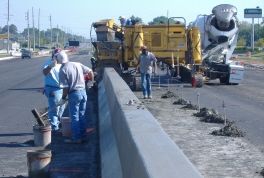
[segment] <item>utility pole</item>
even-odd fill
[[[35,32],[34,19],[34,10],[32,6],[32,16],[33,30],[33,51],[35,51]]]
[[[39,7],[38,18],[38,45],[40,48],[40,9]]]
[[[254,52],[254,40],[255,42],[254,37],[254,30],[255,32],[254,27],[254,18],[252,18],[252,33],[251,42],[252,52]]]
[[[49,47],[52,47],[52,23],[51,14],[50,16],[50,26],[51,34],[50,39],[51,37],[50,42],[51,40],[51,46]]]
[[[29,36],[29,11],[27,11],[26,14],[27,28],[27,44],[28,50],[30,50],[30,46],[29,45],[30,42],[29,39],[30,41]]]
[[[9,49],[10,51],[9,46],[10,35],[9,30],[9,0],[8,1],[8,11],[7,24],[8,34],[7,47],[7,52],[9,56]]]
[[[66,46],[65,45],[65,33],[64,28],[65,27],[61,26],[62,32],[62,39],[61,37],[62,41],[62,47]]]
[[[57,23],[57,31],[56,44],[58,48],[58,42],[59,32],[59,28]]]

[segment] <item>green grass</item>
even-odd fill
[[[264,53],[258,53],[253,55],[250,57],[242,56],[238,57],[242,60],[249,61],[253,62],[264,63]]]
[[[260,52],[256,53],[253,53],[251,57],[252,60],[255,60],[259,62],[264,62],[264,52]]]
[[[263,59],[264,59],[264,52],[259,52],[261,53],[256,53],[251,56],[253,57],[259,57]]]
[[[6,54],[0,54],[0,58],[4,57],[8,57],[10,55]]]

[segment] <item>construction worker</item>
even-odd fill
[[[139,62],[137,66],[137,69],[138,67],[141,74],[141,82],[143,94],[144,99],[150,98],[149,99],[153,98],[152,97],[151,84],[151,75],[154,70],[154,74],[156,73],[157,69],[157,60],[154,54],[148,51],[147,47],[146,46],[142,46],[141,49],[141,53],[139,57]],[[154,64],[154,69],[152,72],[152,67]]]
[[[62,96],[62,89],[59,84],[59,71],[61,66],[62,65],[57,63],[57,62],[54,58],[55,54],[59,52],[61,50],[59,49],[55,49],[52,53],[52,57],[46,61],[45,61],[43,69],[44,79],[44,85],[45,83],[44,89],[44,93],[48,99],[48,117],[51,124],[52,130],[55,131],[59,130],[59,126],[60,120],[64,111],[65,105],[58,106],[58,102],[61,100]]]
[[[130,19],[126,19],[124,16],[120,16],[119,19],[121,26],[122,27],[127,25],[131,25],[131,23]]]
[[[86,136],[86,125],[85,114],[87,97],[85,87],[84,74],[88,74],[91,76],[91,80],[94,80],[93,70],[89,68],[80,63],[74,62],[69,62],[68,57],[65,51],[61,51],[56,55],[56,59],[59,64],[62,64],[59,74],[60,83],[63,88],[63,93],[62,100],[59,102],[64,104],[68,96],[68,102],[70,114],[71,121],[72,139],[66,139],[64,143],[73,143],[78,144],[83,142]]]

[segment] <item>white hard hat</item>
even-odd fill
[[[64,64],[62,63],[66,63],[70,60],[68,60],[68,56],[65,51],[61,51],[55,55],[55,57],[58,62],[59,63]]]

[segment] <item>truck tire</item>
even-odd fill
[[[219,79],[221,84],[224,84],[229,85],[230,84],[229,81],[229,76],[221,76]]]

